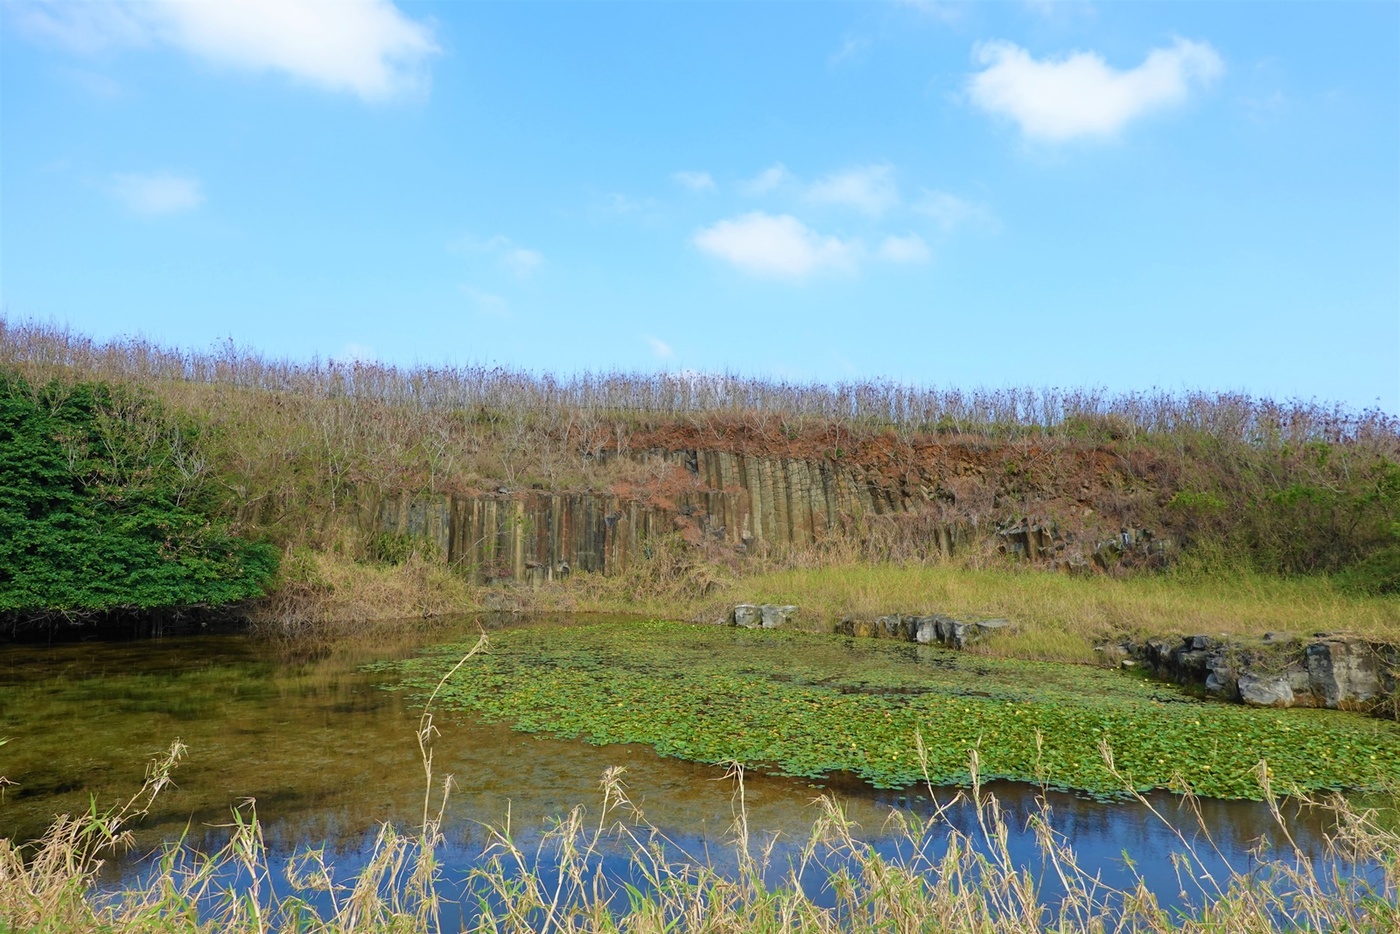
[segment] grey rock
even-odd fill
[[[1211,656],[1209,652],[1203,649],[1183,649],[1177,651],[1175,666],[1178,677],[1184,680],[1199,681],[1205,678],[1210,668],[1209,664]]]
[[[951,646],[954,642],[954,631],[957,621],[952,618],[947,616],[940,615],[936,617],[936,629],[938,636],[938,641],[942,644]]]
[[[1295,698],[1286,676],[1260,676],[1247,673],[1239,675],[1238,686],[1242,701],[1246,704],[1258,706],[1281,707],[1292,706]]]
[[[1303,655],[1310,690],[1321,704],[1329,708],[1365,708],[1383,693],[1382,668],[1375,652],[1369,644],[1359,641],[1328,640],[1307,645]]]
[[[756,605],[742,604],[734,607],[731,616],[731,625],[747,628],[760,628],[762,624],[762,608]]]
[[[1144,660],[1159,676],[1175,675],[1178,652],[1185,646],[1185,640],[1181,638],[1150,638],[1144,646]]]
[[[1003,619],[988,619],[975,622],[976,639],[981,639],[996,633],[1011,631],[1012,625],[1010,621]]]
[[[902,638],[903,630],[902,618],[897,614],[876,617],[876,630],[878,638],[898,639]]]
[[[1003,630],[1010,626],[1009,620],[993,620],[971,621],[952,620],[950,645],[955,648],[962,649],[981,640],[989,634]]]
[[[939,617],[935,615],[915,617],[915,641],[922,645],[939,644],[941,641],[939,637],[938,625]]]
[[[761,626],[765,629],[777,629],[785,627],[798,610],[798,606],[788,605],[762,605],[760,609]]]

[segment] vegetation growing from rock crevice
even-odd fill
[[[150,395],[129,387],[55,381],[35,387],[21,377],[0,372],[0,617],[17,621],[47,615],[225,605],[265,594],[278,565],[275,548],[238,537],[218,515],[220,507],[193,428],[172,422]]]

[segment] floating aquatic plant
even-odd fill
[[[707,763],[739,762],[781,774],[814,778],[846,771],[878,787],[904,787],[924,779],[918,744],[922,740],[929,777],[936,783],[964,783],[970,749],[979,751],[984,778],[1021,779],[1108,796],[1125,790],[1103,762],[1102,744],[1112,749],[1117,770],[1141,791],[1186,782],[1199,794],[1224,798],[1258,798],[1255,766],[1266,759],[1279,789],[1347,788],[1400,781],[1400,725],[1335,711],[1253,709],[1201,699],[1170,686],[1118,671],[971,656],[931,647],[792,632],[735,629],[662,622],[609,622],[565,628],[518,630],[492,636],[490,651],[462,668],[439,692],[437,705],[509,723],[516,729],[597,743],[643,743],[666,755]],[[448,644],[415,659],[383,664],[402,673],[396,687],[427,691],[466,649]]]

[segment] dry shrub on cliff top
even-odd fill
[[[314,361],[307,363],[271,360],[230,344],[210,352],[179,351],[136,338],[99,343],[56,327],[0,320],[0,363],[45,376],[167,383],[190,383],[401,406],[420,411],[438,409],[478,412],[501,418],[518,411],[576,412],[580,417],[671,416],[718,412],[755,413],[791,424],[802,421],[829,424],[892,426],[918,431],[946,431],[1007,437],[1056,433],[1069,437],[1124,439],[1141,434],[1186,431],[1220,439],[1254,442],[1343,441],[1372,438],[1394,443],[1400,423],[1377,408],[1356,413],[1343,406],[1297,401],[1283,403],[1236,393],[1107,393],[1103,391],[1017,388],[969,391],[920,387],[879,380],[831,385],[797,383],[733,375],[586,373],[560,378],[495,367],[464,366],[402,368],[367,362]]]

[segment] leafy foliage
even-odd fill
[[[0,373],[0,613],[16,615],[228,604],[264,593],[276,570],[277,552],[268,544],[244,541],[212,517],[215,507],[192,429],[171,424],[150,396],[134,390],[92,383],[33,385],[17,375]]]
[[[1124,791],[1101,759],[1100,742],[1113,748],[1118,769],[1140,789],[1169,787],[1182,778],[1199,794],[1224,798],[1256,798],[1262,795],[1253,770],[1266,759],[1280,789],[1357,787],[1400,780],[1400,726],[1334,711],[1262,710],[1199,700],[1171,687],[1110,670],[976,657],[927,647],[797,633],[649,622],[596,624],[563,629],[511,631],[492,638],[491,654],[473,659],[440,691],[436,702],[511,723],[516,729],[604,743],[640,742],[668,755],[709,763],[734,761],[808,778],[847,771],[879,787],[904,787],[923,779],[915,734],[925,743],[929,776],[936,783],[965,783],[969,750],[978,749],[984,777],[1034,781],[1106,795]],[[424,657],[385,665],[403,672],[402,686],[429,691],[466,648],[453,644]]]

